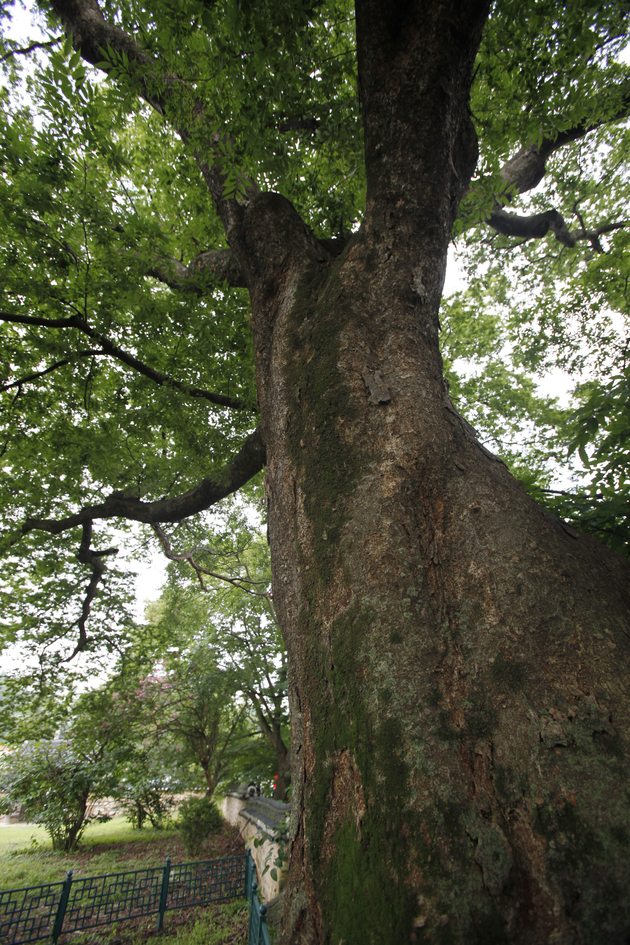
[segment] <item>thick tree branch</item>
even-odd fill
[[[235,198],[226,198],[224,194],[225,173],[221,169],[231,144],[224,135],[204,130],[204,126],[210,127],[207,103],[199,100],[188,106],[185,121],[178,112],[181,93],[187,89],[186,83],[165,68],[163,63],[148,54],[133,36],[105,20],[96,0],[51,0],[51,7],[72,36],[73,44],[85,60],[107,72],[109,68],[104,59],[108,48],[119,56],[124,54],[132,67],[138,83],[138,92],[145,101],[161,115],[165,115],[185,143],[192,144],[197,162],[209,188],[219,215],[229,237],[242,220],[243,208]],[[248,198],[257,191],[253,182],[248,182],[245,188]]]
[[[101,504],[86,507],[75,514],[59,520],[28,518],[22,527],[22,536],[36,530],[57,534],[83,525],[89,521],[110,518],[121,518],[148,524],[173,523],[205,510],[239,489],[265,466],[266,450],[258,427],[245,441],[240,449],[225,467],[213,476],[205,478],[195,486],[179,496],[152,502],[143,502],[138,498],[114,492]]]
[[[544,237],[549,231],[553,232],[557,240],[565,246],[572,248],[580,241],[588,240],[596,252],[603,252],[599,237],[607,233],[630,225],[628,220],[603,225],[593,230],[589,230],[583,227],[573,230],[569,230],[563,217],[558,211],[552,210],[529,216],[521,216],[509,213],[502,209],[497,209],[487,218],[487,223],[502,235],[517,237],[526,240]]]
[[[248,405],[239,400],[181,383],[157,371],[121,349],[103,335],[96,331],[84,320],[76,316],[59,319],[50,319],[0,312],[0,321],[40,327],[59,328],[75,328],[100,344],[102,352],[123,363],[160,386],[166,386],[180,391],[190,397],[204,399],[218,406],[234,409],[247,409]]]
[[[579,240],[588,240],[597,252],[604,252],[598,237],[605,233],[627,226],[628,220],[607,224],[594,230],[588,230],[582,225],[581,229],[570,231],[562,215],[556,209],[529,216],[520,216],[508,213],[502,206],[506,198],[511,201],[516,194],[522,194],[535,188],[545,176],[547,159],[563,147],[610,123],[628,118],[630,114],[630,78],[627,78],[621,88],[614,91],[619,97],[619,106],[612,115],[598,120],[583,122],[552,137],[546,135],[540,142],[522,148],[501,167],[500,174],[501,184],[497,191],[495,205],[491,213],[486,215],[485,221],[500,234],[527,239],[543,238],[550,230],[563,245],[573,248]],[[609,93],[601,92],[602,108]]]
[[[156,262],[147,273],[173,289],[194,291],[200,294],[204,292],[206,287],[206,279],[210,278],[217,283],[226,283],[233,288],[246,288],[247,285],[240,268],[232,251],[228,249],[221,249],[202,252],[190,262],[187,266],[172,257]]]
[[[500,175],[504,185],[503,193],[523,193],[536,187],[544,177],[546,170],[546,162],[549,157],[564,146],[582,138],[591,132],[605,125],[628,118],[630,114],[630,78],[627,78],[621,90],[616,89],[614,94],[620,95],[620,103],[615,113],[606,118],[580,123],[572,128],[558,133],[555,137],[545,136],[539,144],[534,144],[521,148],[519,152],[506,162],[501,169]],[[608,93],[602,92],[602,111]]]

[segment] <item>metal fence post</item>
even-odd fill
[[[163,926],[163,922],[166,905],[171,864],[171,858],[167,857],[163,873],[158,915],[157,927],[157,931],[161,931]]]
[[[267,906],[265,904],[261,904],[260,909],[259,943],[259,945],[269,945],[270,941],[266,923]]]
[[[248,938],[248,945],[258,945],[259,941],[259,929],[258,918],[259,914],[257,896],[257,882],[254,880],[251,887],[250,908],[250,914]]]
[[[259,904],[257,896],[257,883],[254,881],[252,885],[252,894],[250,904],[250,915],[248,941],[248,945],[270,945],[269,933],[266,924],[267,905],[263,904]]]
[[[51,937],[54,945],[56,945],[61,932],[64,919],[69,898],[70,890],[72,883],[73,870],[67,871],[67,876],[63,884],[53,926]]]
[[[255,868],[249,847],[248,847],[246,851],[245,876],[244,885],[244,893],[245,897],[248,901],[251,899],[252,891],[252,884],[254,880],[255,872]]]

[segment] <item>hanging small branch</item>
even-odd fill
[[[92,603],[96,595],[98,585],[106,569],[105,565],[102,560],[103,557],[119,553],[117,548],[111,548],[98,552],[91,549],[93,523],[90,519],[83,524],[82,539],[77,556],[78,561],[92,566],[92,576],[83,602],[81,615],[76,623],[79,628],[79,639],[75,648],[71,655],[61,662],[69,662],[80,652],[85,650],[89,641],[86,631],[86,624],[90,614]]]
[[[255,581],[248,576],[234,578],[211,570],[202,566],[195,559],[195,555],[206,551],[206,549],[197,547],[189,551],[178,553],[173,552],[170,540],[160,525],[154,524],[152,528],[161,544],[164,554],[169,560],[188,563],[194,571],[203,591],[209,591],[203,577],[209,577],[226,582],[253,596],[271,599],[270,593],[266,591],[255,590],[255,586],[262,587],[268,586],[268,581]]]
[[[44,49],[48,50],[53,48],[61,42],[64,37],[57,37],[52,40],[44,42],[34,42],[25,47],[17,48],[10,50],[0,57],[0,62],[4,62],[17,55],[24,55],[39,49]]]

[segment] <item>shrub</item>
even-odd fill
[[[187,800],[180,806],[177,826],[181,834],[186,851],[192,855],[198,854],[207,838],[212,834],[220,831],[224,825],[223,818],[215,803],[208,797],[197,798],[193,797]]]
[[[89,821],[102,818],[88,814],[88,800],[91,793],[97,793],[99,787],[108,786],[111,776],[107,757],[94,761],[76,752],[68,740],[57,740],[48,742],[26,743],[3,758],[0,767],[0,785],[5,795],[0,804],[0,813],[23,806],[28,821],[42,824],[50,835],[54,849],[68,852],[76,847]]]

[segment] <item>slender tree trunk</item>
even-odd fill
[[[88,792],[78,800],[78,809],[74,820],[67,831],[63,845],[64,852],[71,852],[77,845],[84,824],[87,811],[89,792]]]
[[[284,943],[397,943],[405,942],[626,943],[630,934],[628,779],[629,569],[626,562],[543,511],[524,493],[503,464],[481,447],[454,409],[443,381],[438,342],[438,311],[452,221],[476,160],[476,140],[466,109],[472,66],[486,11],[476,0],[393,5],[367,0],[357,8],[357,34],[368,182],[366,214],[361,229],[339,259],[331,260],[284,199],[264,194],[251,202],[239,235],[239,254],[251,288],[260,405],[268,458],[269,528],[273,565],[274,602],[288,648],[292,722],[293,798],[291,873],[282,934]]]
[[[213,797],[216,787],[216,780],[214,774],[209,765],[205,766],[202,765],[203,770],[207,785],[205,796],[210,799]]]
[[[280,709],[277,705],[275,715],[268,719],[255,691],[249,689],[248,694],[255,709],[261,732],[273,748],[276,756],[277,775],[274,793],[275,800],[286,801],[287,797],[287,791],[290,779],[291,761],[290,753],[282,738],[282,725],[277,719],[280,714]]]

